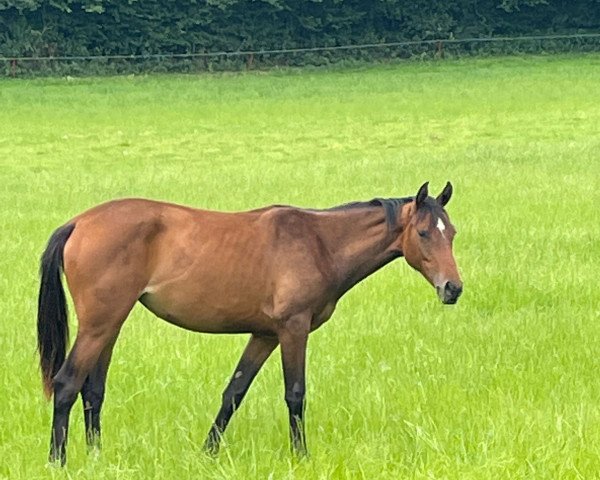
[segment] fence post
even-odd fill
[[[436,58],[444,58],[443,42],[442,41],[438,41],[436,45]]]

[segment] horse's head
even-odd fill
[[[413,202],[407,205],[403,212],[403,230],[400,240],[403,254],[408,264],[418,271],[435,287],[441,301],[445,304],[455,304],[462,292],[463,286],[452,251],[452,242],[456,232],[444,208],[452,196],[452,186],[449,181],[439,196],[434,198],[428,196],[428,181],[419,190]]]

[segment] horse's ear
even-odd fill
[[[443,207],[448,203],[451,197],[453,192],[453,188],[451,183],[448,181],[442,192],[440,194],[436,199],[437,202]]]
[[[415,198],[416,203],[416,207],[417,209],[421,206],[424,201],[428,196],[428,186],[429,182],[425,182],[420,188]]]

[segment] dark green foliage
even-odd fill
[[[221,51],[262,50],[389,42],[423,39],[478,37],[552,33],[595,32],[600,31],[600,0],[411,0],[381,0],[373,1],[347,0],[52,0],[0,0],[0,56],[10,57],[181,54]],[[152,59],[93,62],[98,71],[133,71],[160,67],[167,70],[191,70],[261,65],[285,65],[322,64],[343,59],[371,60],[420,55],[443,54],[434,44],[407,48],[399,48],[260,55],[237,57],[229,56],[170,60]],[[28,61],[4,65],[7,71],[24,68],[35,70],[85,69],[91,67],[84,62]],[[506,50],[506,45],[465,45],[445,47],[446,54]],[[577,44],[564,42],[558,48],[570,48]]]

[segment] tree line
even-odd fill
[[[0,0],[0,57],[54,57],[58,56],[183,54],[222,51],[288,49],[428,39],[501,36],[587,32],[600,32],[600,0],[282,0]],[[356,51],[316,52],[295,56],[273,55],[254,58],[203,58],[195,61],[195,68],[210,68],[215,64],[264,62],[274,64],[323,63],[344,57],[367,59],[388,56],[407,56],[431,52],[432,46],[409,49]],[[465,44],[451,47],[456,51],[485,47]],[[443,54],[438,45],[437,54]]]

